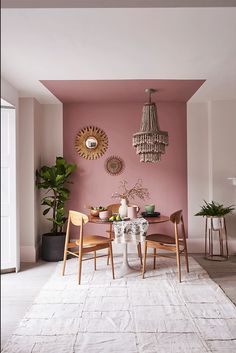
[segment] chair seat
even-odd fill
[[[175,244],[175,238],[164,234],[151,234],[147,236],[146,237],[146,241],[152,241],[161,243],[166,244]]]
[[[83,246],[84,248],[93,247],[97,245],[101,245],[106,244],[108,245],[111,241],[111,239],[101,236],[95,235],[91,235],[93,236],[84,236],[83,241]],[[76,242],[77,246],[79,246],[79,238]]]
[[[69,248],[73,248],[78,246],[76,243],[76,241],[70,241],[67,246]]]

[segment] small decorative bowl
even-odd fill
[[[99,218],[102,220],[107,220],[110,216],[111,212],[108,210],[104,211],[100,211],[99,214]]]
[[[90,216],[97,217],[99,216],[99,212],[101,211],[94,209],[90,209],[90,213],[92,215]]]
[[[154,213],[155,209],[155,205],[153,204],[149,204],[151,205],[145,205],[145,211],[150,214]]]

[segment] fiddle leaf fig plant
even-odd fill
[[[211,201],[213,202],[208,202],[204,200],[204,202],[205,204],[201,206],[201,210],[197,213],[196,212],[195,216],[200,216],[217,217],[221,217],[227,214],[232,212],[235,208],[234,205],[232,205],[225,207],[224,205],[217,202]]]
[[[68,180],[77,167],[76,164],[68,164],[63,157],[56,157],[56,164],[50,167],[46,166],[41,167],[40,169],[36,171],[36,184],[39,189],[44,189],[46,192],[46,196],[43,197],[41,201],[41,205],[45,206],[43,213],[43,215],[47,215],[51,209],[52,211],[52,217],[47,218],[52,224],[51,233],[57,234],[61,232],[65,223],[67,219],[65,209],[65,203],[69,198],[70,192],[68,188],[66,188],[66,184],[73,183]]]

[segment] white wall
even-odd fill
[[[236,101],[218,101],[213,103],[212,108],[211,130],[212,132],[212,174],[213,178],[212,185],[214,198],[227,205],[232,204],[236,205],[236,186],[233,186],[231,182],[226,178],[236,176]],[[228,234],[231,241],[235,240],[235,252],[236,250],[236,210],[234,214],[227,217],[227,224]]]
[[[195,217],[194,215],[199,209],[202,204],[204,199],[208,201],[213,200],[227,205],[236,204],[236,187],[231,184],[226,177],[236,176],[236,160],[235,156],[236,152],[236,101],[212,101],[207,103],[187,103],[187,110],[188,153],[188,202],[189,250],[192,252],[204,252],[204,225],[205,220],[201,217]],[[236,252],[236,212],[235,214],[226,216],[231,253]]]
[[[55,164],[56,156],[63,156],[63,108],[62,104],[49,104],[47,105],[42,105],[41,128],[41,166],[46,165],[51,165]],[[39,229],[40,235],[49,232],[51,228],[51,222],[47,221],[46,217],[42,215],[43,209],[41,207],[40,214],[40,220]],[[40,198],[43,194],[43,191],[40,192]],[[40,200],[38,200],[38,204],[40,204]]]
[[[35,148],[34,143],[34,129],[35,125],[34,118],[34,98],[20,98],[19,102],[20,124],[20,197],[20,217],[21,221],[20,230],[21,260],[22,261],[35,262],[37,254],[35,243],[35,191],[35,178],[34,167],[35,163],[34,161],[35,157],[34,152]]]
[[[36,169],[40,168],[41,164],[41,156],[42,152],[41,148],[42,144],[42,124],[43,108],[41,104],[39,104],[34,98],[34,180],[36,179],[35,177],[35,173]],[[35,230],[35,235],[34,244],[36,248],[36,259],[38,256],[38,252],[41,238],[40,235],[40,210],[41,212],[40,204],[39,200],[40,196],[39,190],[35,187],[34,188],[34,208],[35,220],[34,224]]]
[[[40,194],[35,185],[35,170],[44,164],[49,165],[55,163],[56,156],[63,156],[63,115],[62,104],[49,105],[41,105],[33,98],[20,98],[16,89],[9,83],[5,80],[1,78],[1,98],[12,104],[16,109],[16,157],[17,161],[16,165],[17,175],[17,208],[18,212],[17,223],[17,228],[18,236],[17,240],[18,258],[24,262],[32,262],[36,261],[38,254],[38,250],[41,238],[41,234],[50,230],[50,223],[42,215],[42,211],[40,205]]]
[[[63,104],[46,104],[42,106],[43,111],[41,123],[42,132],[41,161],[42,164],[49,165],[55,163],[55,158],[58,156],[63,156]]]
[[[16,222],[16,246],[15,250],[17,263],[16,268],[17,272],[20,268],[20,230],[19,232],[20,226],[19,208],[20,203],[19,194],[19,95],[17,90],[7,81],[3,78],[1,78],[1,98],[10,103],[15,107],[16,121],[16,129],[15,133],[16,139],[16,154],[15,152],[16,158],[16,182],[15,186],[16,194],[16,216],[15,214]]]
[[[41,105],[33,98],[20,98],[20,148],[21,152],[20,163],[20,175],[21,205],[20,209],[21,227],[21,261],[32,262],[37,260],[40,243],[42,234],[50,231],[51,224],[42,214],[42,210],[40,206],[40,201],[42,194],[35,186],[35,171],[43,165],[50,165],[55,163],[55,157],[63,155],[63,136],[62,132],[63,128],[62,109],[62,105]]]

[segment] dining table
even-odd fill
[[[123,259],[121,267],[119,269],[119,277],[123,277],[138,270],[130,265],[128,259],[128,243],[136,243],[136,244],[144,242],[146,234],[147,234],[148,226],[152,224],[153,225],[163,223],[169,221],[169,216],[161,215],[157,217],[141,217],[141,216],[135,219],[128,219],[117,221],[102,220],[98,217],[89,216],[89,222],[94,224],[101,225],[105,225],[109,226],[109,230],[110,236],[115,235],[114,240],[115,243],[124,243],[123,254]],[[138,234],[137,228],[136,224],[143,224],[138,228],[142,231]],[[116,229],[123,229],[123,234],[120,233],[120,231],[116,231]],[[134,229],[133,235],[132,233],[132,229]],[[126,230],[128,226],[128,231]],[[132,224],[134,225],[132,228]]]

